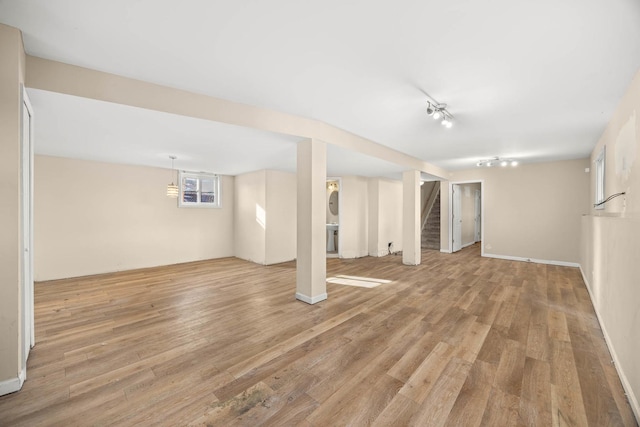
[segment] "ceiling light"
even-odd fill
[[[179,190],[178,186],[173,182],[174,160],[178,157],[174,156],[168,156],[171,160],[171,183],[167,185],[167,196],[173,198],[177,198],[179,194]]]
[[[427,114],[433,117],[434,120],[442,120],[441,123],[445,128],[452,128],[453,116],[446,110],[448,104],[438,103],[429,97],[427,108]]]
[[[428,102],[427,113],[429,116],[433,115],[435,110],[430,102]]]
[[[495,157],[487,159],[479,160],[476,164],[477,167],[481,167],[484,166],[488,167],[492,167],[498,164],[503,167],[510,165],[514,167],[518,165],[518,161],[511,158],[506,158]]]

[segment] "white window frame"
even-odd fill
[[[178,203],[179,207],[198,208],[221,208],[221,189],[220,176],[215,174],[196,172],[180,171],[178,183],[179,189],[179,194]],[[184,201],[184,185],[183,181],[185,178],[198,179],[197,192],[197,202],[190,202]],[[201,185],[200,183],[202,179],[213,179],[214,191],[214,203],[201,202]]]
[[[605,177],[606,155],[605,147],[604,145],[600,152],[594,161],[595,179],[595,194],[594,201],[595,209],[601,210],[605,208],[604,204],[596,205],[605,201]]]

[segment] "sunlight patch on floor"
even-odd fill
[[[378,286],[382,284],[391,283],[390,280],[371,278],[354,276],[342,275],[336,275],[338,276],[326,278],[328,283],[344,285],[352,286],[369,288],[373,288]]]

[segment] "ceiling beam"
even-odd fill
[[[71,95],[175,114],[296,136],[305,139],[313,138],[396,164],[411,170],[418,170],[443,179],[447,179],[448,171],[396,150],[320,121],[195,93],[46,59],[27,55],[26,66],[26,87]]]

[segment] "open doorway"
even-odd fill
[[[341,225],[340,220],[341,215],[340,208],[341,207],[342,183],[341,178],[337,177],[327,177],[326,209],[326,230],[327,232],[326,247],[327,258],[336,258],[340,256],[341,252],[341,247],[340,230]]]
[[[463,182],[451,182],[449,186],[450,203],[449,210],[449,240],[452,253],[456,252],[466,247],[482,241],[484,229],[484,224],[483,181],[465,181]],[[484,254],[483,250],[480,251]]]
[[[440,215],[441,207],[441,181],[422,181],[420,190],[421,194],[421,248],[440,251],[441,247],[441,219]]]

